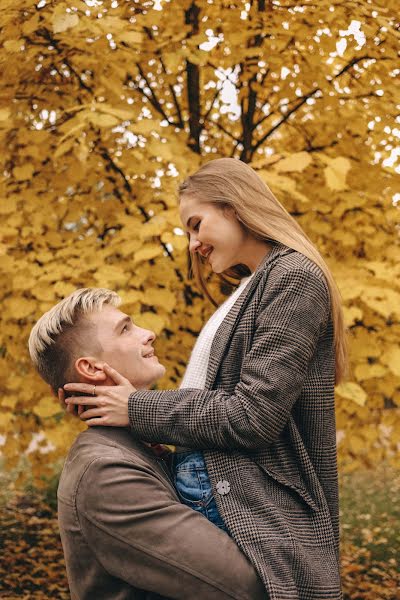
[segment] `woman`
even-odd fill
[[[183,446],[184,453],[174,458],[173,465],[177,472],[177,487],[185,498],[187,480],[182,480],[182,467],[202,475],[189,485],[203,491],[211,481],[213,507],[207,517],[226,529],[257,569],[264,582],[268,598],[275,600],[316,600],[340,598],[338,504],[334,399],[334,385],[343,377],[346,366],[346,341],[339,293],[327,266],[316,249],[299,226],[250,167],[235,159],[219,159],[207,163],[185,181],[180,188],[180,215],[189,236],[194,272],[206,295],[210,297],[201,271],[206,260],[215,273],[232,275],[240,280],[245,272],[250,275],[205,326],[194,349],[181,389],[172,391],[137,391],[113,370],[109,370],[117,385],[110,388],[96,388],[96,398],[69,398],[69,403],[100,406],[85,411],[81,416],[90,425],[129,425],[136,436],[147,442],[158,441]],[[64,389],[92,393],[84,384],[68,384]],[[188,504],[196,489],[188,489]]]

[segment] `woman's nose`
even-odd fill
[[[189,248],[190,253],[193,253],[197,251],[201,246],[201,242],[197,239],[190,235]]]

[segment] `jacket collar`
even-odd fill
[[[258,266],[254,274],[229,312],[223,321],[215,334],[211,348],[205,386],[206,389],[212,389],[221,363],[226,353],[227,348],[232,337],[236,326],[244,310],[248,304],[264,274],[269,271],[275,261],[281,256],[293,252],[292,249],[279,242],[273,241],[271,244],[271,249]]]

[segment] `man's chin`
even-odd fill
[[[141,384],[139,385],[133,381],[131,381],[131,384],[138,390],[143,390],[150,389],[165,375],[166,371],[166,367],[163,366],[165,365],[159,364],[158,367],[157,371],[159,371],[155,375],[153,379],[145,384]]]

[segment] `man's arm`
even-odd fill
[[[265,598],[266,594],[264,587],[247,559],[230,537],[211,523],[203,516],[179,502],[172,488],[148,464],[132,464],[123,458],[113,458],[96,458],[90,465],[81,481],[78,491],[76,504],[81,530],[88,544],[105,570],[111,575],[128,583],[134,587],[158,593],[171,598],[186,600],[194,599],[199,600],[256,600]]]

